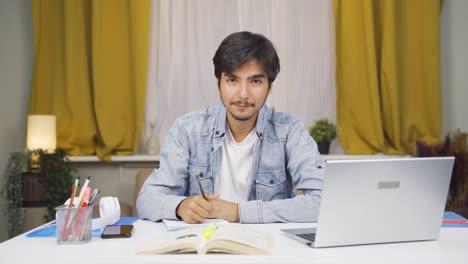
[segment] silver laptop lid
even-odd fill
[[[327,165],[315,240],[314,247],[321,247],[411,241],[438,239],[454,161],[454,157],[442,157],[438,158],[412,158],[357,160],[327,160]]]

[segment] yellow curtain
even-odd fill
[[[416,140],[432,143],[439,141],[441,130],[440,60],[439,17],[443,0],[335,0],[334,5],[336,36],[337,121],[340,140],[346,153],[355,154],[367,154],[381,152],[389,154],[401,154],[413,147]]]
[[[134,152],[138,145],[144,111],[149,34],[150,0],[75,0],[71,1],[55,0],[32,0],[32,9],[34,28],[35,60],[29,110],[29,114],[55,114],[57,118],[57,146],[66,150],[69,155],[96,155],[107,160],[112,155],[126,155]]]

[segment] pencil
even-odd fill
[[[85,191],[88,186],[90,180],[90,176],[88,176],[83,185],[81,189],[80,194],[78,198],[78,203],[76,203],[75,207],[80,207],[82,204],[83,197],[85,193]]]
[[[208,200],[203,189],[200,179],[199,175],[196,175],[196,179],[199,186],[200,191],[203,198],[208,201]]]
[[[73,203],[77,187],[79,183],[79,178],[76,178],[74,185],[72,187],[72,191],[70,199],[69,208],[72,208],[73,207]]]

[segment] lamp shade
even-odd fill
[[[27,148],[30,150],[42,149],[45,150],[54,150],[56,147],[56,117],[53,115],[28,115],[27,132]]]

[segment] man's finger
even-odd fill
[[[208,214],[212,212],[213,210],[213,208],[211,204],[200,195],[195,195],[197,196],[193,196],[193,200],[194,204],[196,204],[204,209],[208,212]]]
[[[191,208],[192,211],[196,214],[202,217],[207,218],[210,214],[211,211],[208,210],[198,204],[196,204],[194,203]],[[211,205],[210,206],[211,208]]]
[[[204,222],[206,218],[199,214],[208,215],[209,215],[209,212],[208,212],[198,205],[196,199],[191,199],[186,201],[188,202],[187,203],[181,213],[182,213],[181,218],[186,222],[191,224]]]
[[[211,194],[207,195],[207,200],[210,201],[215,200],[220,198],[220,195],[218,194]]]
[[[190,218],[196,223],[201,223],[205,222],[207,218],[203,217],[192,211],[190,215]]]

